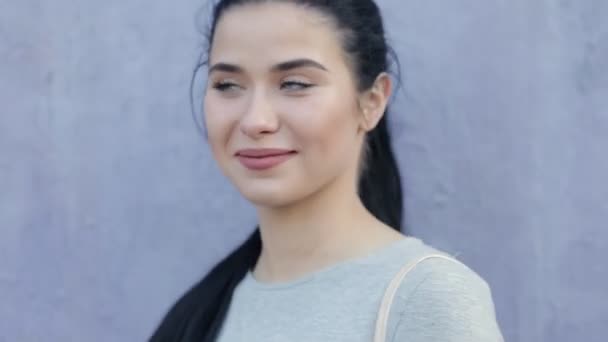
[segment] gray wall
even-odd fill
[[[256,220],[252,209],[220,175],[189,115],[188,80],[201,41],[194,24],[194,14],[204,1],[109,0],[104,2],[0,0],[0,309],[0,341],[143,341],[175,298],[247,235]],[[457,254],[487,279],[493,288],[499,319],[508,341],[605,341],[608,334],[608,269],[604,263],[608,240],[608,33],[608,2],[601,0],[419,1],[381,0],[392,41],[401,58],[404,82],[393,106],[395,144],[405,177],[407,225],[411,233],[440,248]]]

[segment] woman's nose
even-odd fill
[[[253,139],[258,139],[265,135],[276,132],[279,127],[279,121],[271,103],[269,100],[267,95],[260,91],[258,91],[252,95],[248,105],[244,112],[240,122],[240,128],[243,133]]]

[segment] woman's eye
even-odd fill
[[[281,84],[281,88],[283,89],[292,90],[300,90],[309,88],[313,86],[313,85],[308,83],[296,81],[286,81]]]
[[[231,82],[218,82],[213,85],[214,90],[215,89],[216,89],[221,92],[238,89],[240,87],[236,84]]]

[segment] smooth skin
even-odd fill
[[[227,11],[217,24],[209,58],[209,75],[204,101],[205,120],[212,152],[222,171],[236,187],[257,209],[263,248],[252,275],[259,281],[270,283],[290,281],[340,262],[363,256],[405,236],[376,219],[363,205],[357,194],[357,183],[361,153],[366,132],[372,130],[383,115],[392,90],[390,77],[385,73],[380,74],[371,89],[358,91],[353,69],[342,47],[341,36],[332,20],[316,10],[288,3],[268,2],[237,6]],[[250,148],[279,148],[297,151],[292,158],[270,169],[253,171],[243,166],[235,155],[238,150]]]

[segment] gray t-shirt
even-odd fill
[[[385,290],[391,280],[403,265],[425,255],[441,253],[417,239],[410,237],[390,244],[365,256],[338,263],[293,281],[282,283],[261,283],[249,272],[236,288],[227,316],[219,335],[218,342],[372,342],[377,314]],[[460,263],[440,258],[431,258],[423,261],[407,275],[398,290],[390,311],[386,342],[466,342],[497,342],[503,340],[496,319],[492,297],[488,284],[473,271]]]

